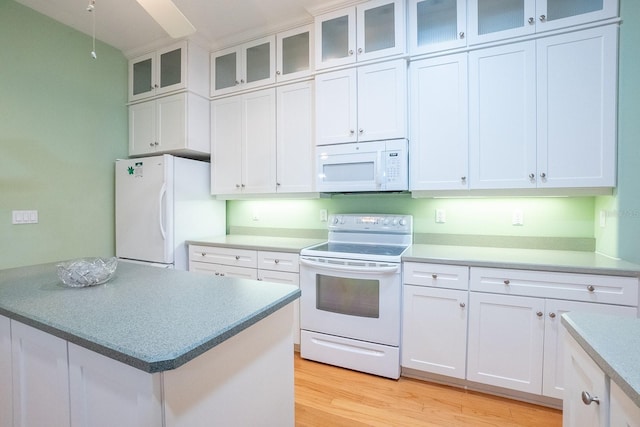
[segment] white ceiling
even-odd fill
[[[195,38],[209,45],[212,50],[289,28],[312,21],[315,14],[358,2],[353,0],[174,0],[175,4],[197,29]],[[149,16],[136,0],[95,0],[96,38],[121,50],[128,56],[165,44],[171,40],[161,27]],[[20,3],[88,35],[92,35],[92,15],[86,10],[90,0],[15,0]]]

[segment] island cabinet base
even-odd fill
[[[125,427],[156,426],[160,427],[237,426],[294,426],[294,378],[291,319],[294,305],[290,304],[176,369],[152,374],[144,372],[69,342],[71,424],[75,426],[118,426]]]

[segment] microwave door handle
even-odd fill
[[[383,186],[384,170],[382,162],[383,158],[383,152],[378,150],[377,155],[377,165],[376,182],[376,186],[377,188],[381,188]]]
[[[348,266],[335,264],[327,265],[323,263],[320,263],[300,258],[300,264],[319,269],[352,273],[377,275],[392,274],[398,271],[399,266],[374,267],[368,266],[364,267]]]

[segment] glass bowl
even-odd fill
[[[113,277],[117,267],[117,257],[109,258],[85,258],[64,262],[57,265],[57,272],[58,276],[63,283],[70,287],[83,287],[99,285],[105,283]]]

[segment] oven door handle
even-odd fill
[[[397,272],[400,267],[399,265],[384,267],[370,267],[372,266],[362,267],[347,266],[336,264],[327,265],[325,264],[312,261],[300,258],[299,263],[311,267],[332,271],[348,272],[362,274],[362,273],[367,274],[377,275],[392,274]]]

